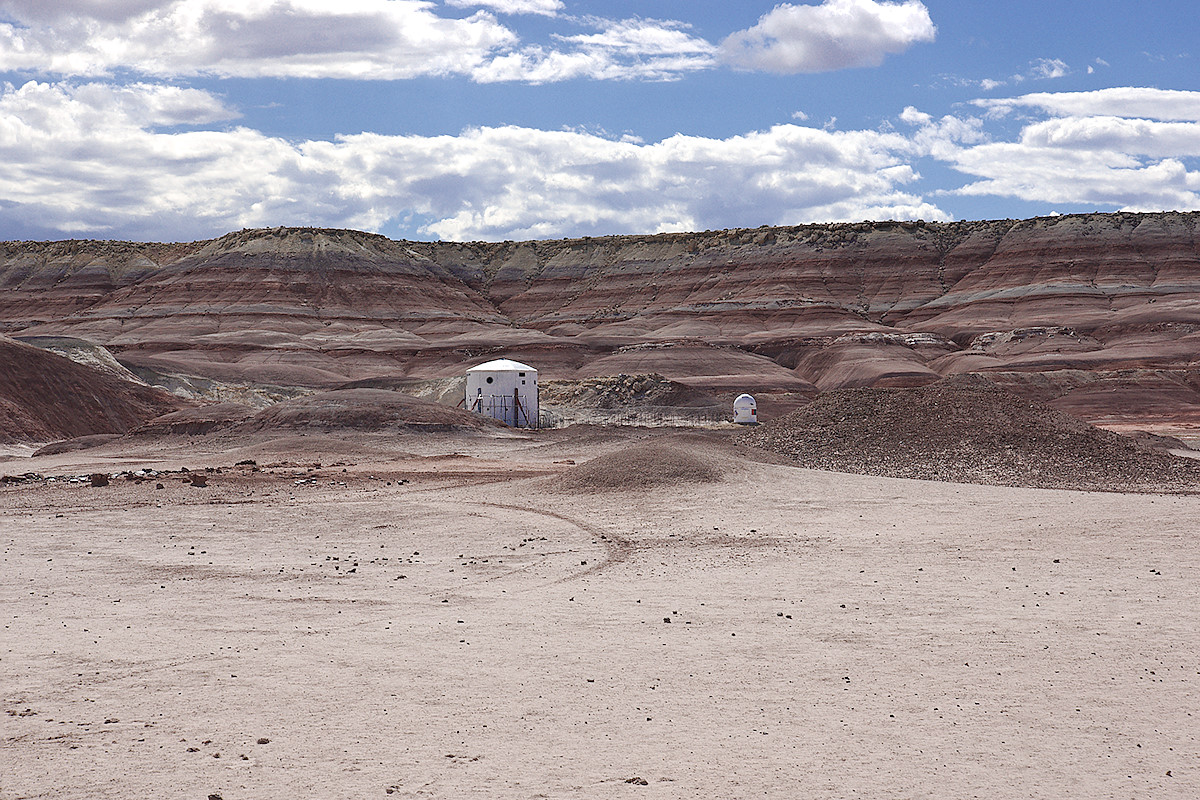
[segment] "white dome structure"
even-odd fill
[[[733,401],[733,421],[738,424],[749,425],[758,424],[756,402],[754,397],[748,394],[741,394]]]
[[[496,359],[468,369],[466,374],[465,407],[470,411],[494,418],[514,427],[537,428],[539,417],[539,394],[536,369],[525,364],[508,359]]]

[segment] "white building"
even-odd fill
[[[508,359],[497,359],[468,369],[466,375],[465,406],[468,410],[495,418],[513,427],[538,428],[539,412],[539,394],[537,380],[537,370],[527,365]]]
[[[733,422],[740,424],[757,424],[757,419],[756,402],[753,396],[746,394],[741,394],[733,401]]]

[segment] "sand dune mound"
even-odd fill
[[[261,411],[237,427],[238,432],[254,432],[284,429],[351,430],[367,432],[394,429],[444,431],[457,430],[477,430],[503,428],[503,424],[489,418],[394,391],[363,388],[328,391],[284,401]]]
[[[1035,487],[1110,490],[1200,487],[1200,464],[1165,454],[1134,440],[1095,427],[1043,405],[1016,396],[979,377],[961,377],[918,388],[900,389],[847,389],[828,392],[806,407],[738,437],[739,442],[788,455],[805,467],[855,473],[958,482]]]
[[[556,482],[556,488],[563,491],[580,492],[620,491],[692,483],[709,483],[721,480],[723,473],[719,460],[711,454],[699,449],[684,448],[655,441],[635,445],[592,459],[581,465],[572,468]]]
[[[181,408],[187,403],[163,391],[117,378],[66,358],[5,337],[0,339],[0,419],[0,442],[46,442],[107,433],[122,433],[150,419]]]

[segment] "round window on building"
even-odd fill
[[[485,381],[489,384],[493,383],[493,377],[488,377]]]

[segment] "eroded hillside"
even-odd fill
[[[548,379],[654,373],[721,396],[747,390],[759,393],[765,413],[790,408],[822,391],[847,387],[924,385],[946,375],[976,372],[1084,418],[1109,424],[1200,423],[1200,260],[1194,213],[1103,214],[967,223],[866,223],[513,243],[415,243],[352,231],[309,229],[248,230],[189,245],[87,241],[0,244],[0,331],[12,337],[70,337],[101,345],[150,384],[195,377],[229,386],[322,388],[375,377],[442,378],[497,352],[536,364]]]

